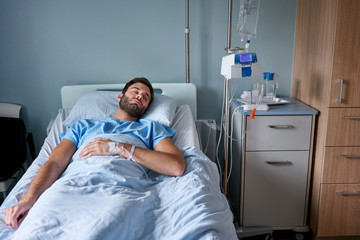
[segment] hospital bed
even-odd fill
[[[131,161],[125,161],[110,157],[94,157],[80,161],[74,157],[68,167],[58,181],[42,194],[17,231],[4,224],[3,215],[5,209],[16,204],[25,193],[37,171],[48,158],[53,148],[60,142],[59,134],[66,131],[68,125],[80,118],[106,118],[118,104],[116,97],[124,84],[111,84],[66,86],[61,89],[62,106],[52,125],[38,156],[4,201],[0,208],[0,239],[198,239],[237,239],[233,222],[233,217],[226,199],[220,190],[218,171],[215,164],[199,149],[199,142],[194,121],[196,117],[196,85],[185,83],[153,83],[156,94],[153,103],[144,117],[167,125],[176,130],[173,141],[182,151],[187,165],[185,173],[180,177],[172,177],[145,170]]]

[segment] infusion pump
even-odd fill
[[[247,77],[262,76],[262,73],[260,65],[257,60],[257,58],[256,53],[236,53],[228,55],[227,55],[222,58],[221,73],[225,78],[229,79],[242,78]]]

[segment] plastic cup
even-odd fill
[[[259,104],[263,102],[264,94],[264,84],[262,83],[252,83],[251,88],[251,104]]]

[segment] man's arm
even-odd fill
[[[169,137],[167,137],[162,140],[156,145],[154,150],[145,149],[137,147],[135,147],[133,152],[132,159],[137,163],[152,170],[161,174],[173,176],[181,176],[184,172],[186,167],[185,163],[184,158],[181,151],[174,145]],[[82,151],[79,156],[86,158],[96,155],[109,155],[109,147],[108,143],[112,141],[105,139],[95,139],[94,141],[89,143]],[[128,158],[131,153],[132,145],[123,143],[117,143],[118,147],[118,153],[126,158]]]
[[[44,163],[42,167],[39,170],[32,182],[24,197],[20,200],[18,204],[5,210],[4,215],[4,220],[7,225],[11,225],[14,229],[18,228],[20,224],[26,216],[31,207],[33,206],[42,193],[54,183],[61,175],[64,171],[68,165],[72,157],[76,150],[76,145],[71,141],[65,138],[52,152],[50,156],[48,161]]]
[[[132,158],[139,164],[161,174],[175,176],[181,176],[184,172],[186,167],[183,155],[181,151],[174,145],[169,137],[165,138],[156,145],[154,151],[146,149],[135,147]],[[124,144],[124,148],[127,150],[127,154],[131,152],[132,145]]]

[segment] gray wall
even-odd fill
[[[184,48],[185,0],[64,0],[60,1],[38,0],[1,0],[0,5],[0,101],[17,103],[24,106],[21,115],[25,121],[28,130],[34,134],[38,152],[46,135],[46,128],[50,119],[55,117],[61,105],[60,90],[63,85],[80,84],[125,82],[136,76],[145,76],[153,82],[185,82],[185,53]],[[190,0],[190,45],[191,81],[198,87],[198,118],[220,120],[224,81],[220,73],[221,59],[225,52],[227,37],[227,0]],[[261,5],[256,38],[252,40],[251,51],[256,52],[261,63],[263,71],[274,71],[280,74],[280,86],[279,93],[283,96],[290,96],[296,11],[296,0],[262,0]],[[239,91],[248,89],[250,85],[247,80],[235,80]],[[234,0],[234,25],[236,25],[237,4]],[[234,35],[233,46],[238,45],[239,39]]]

